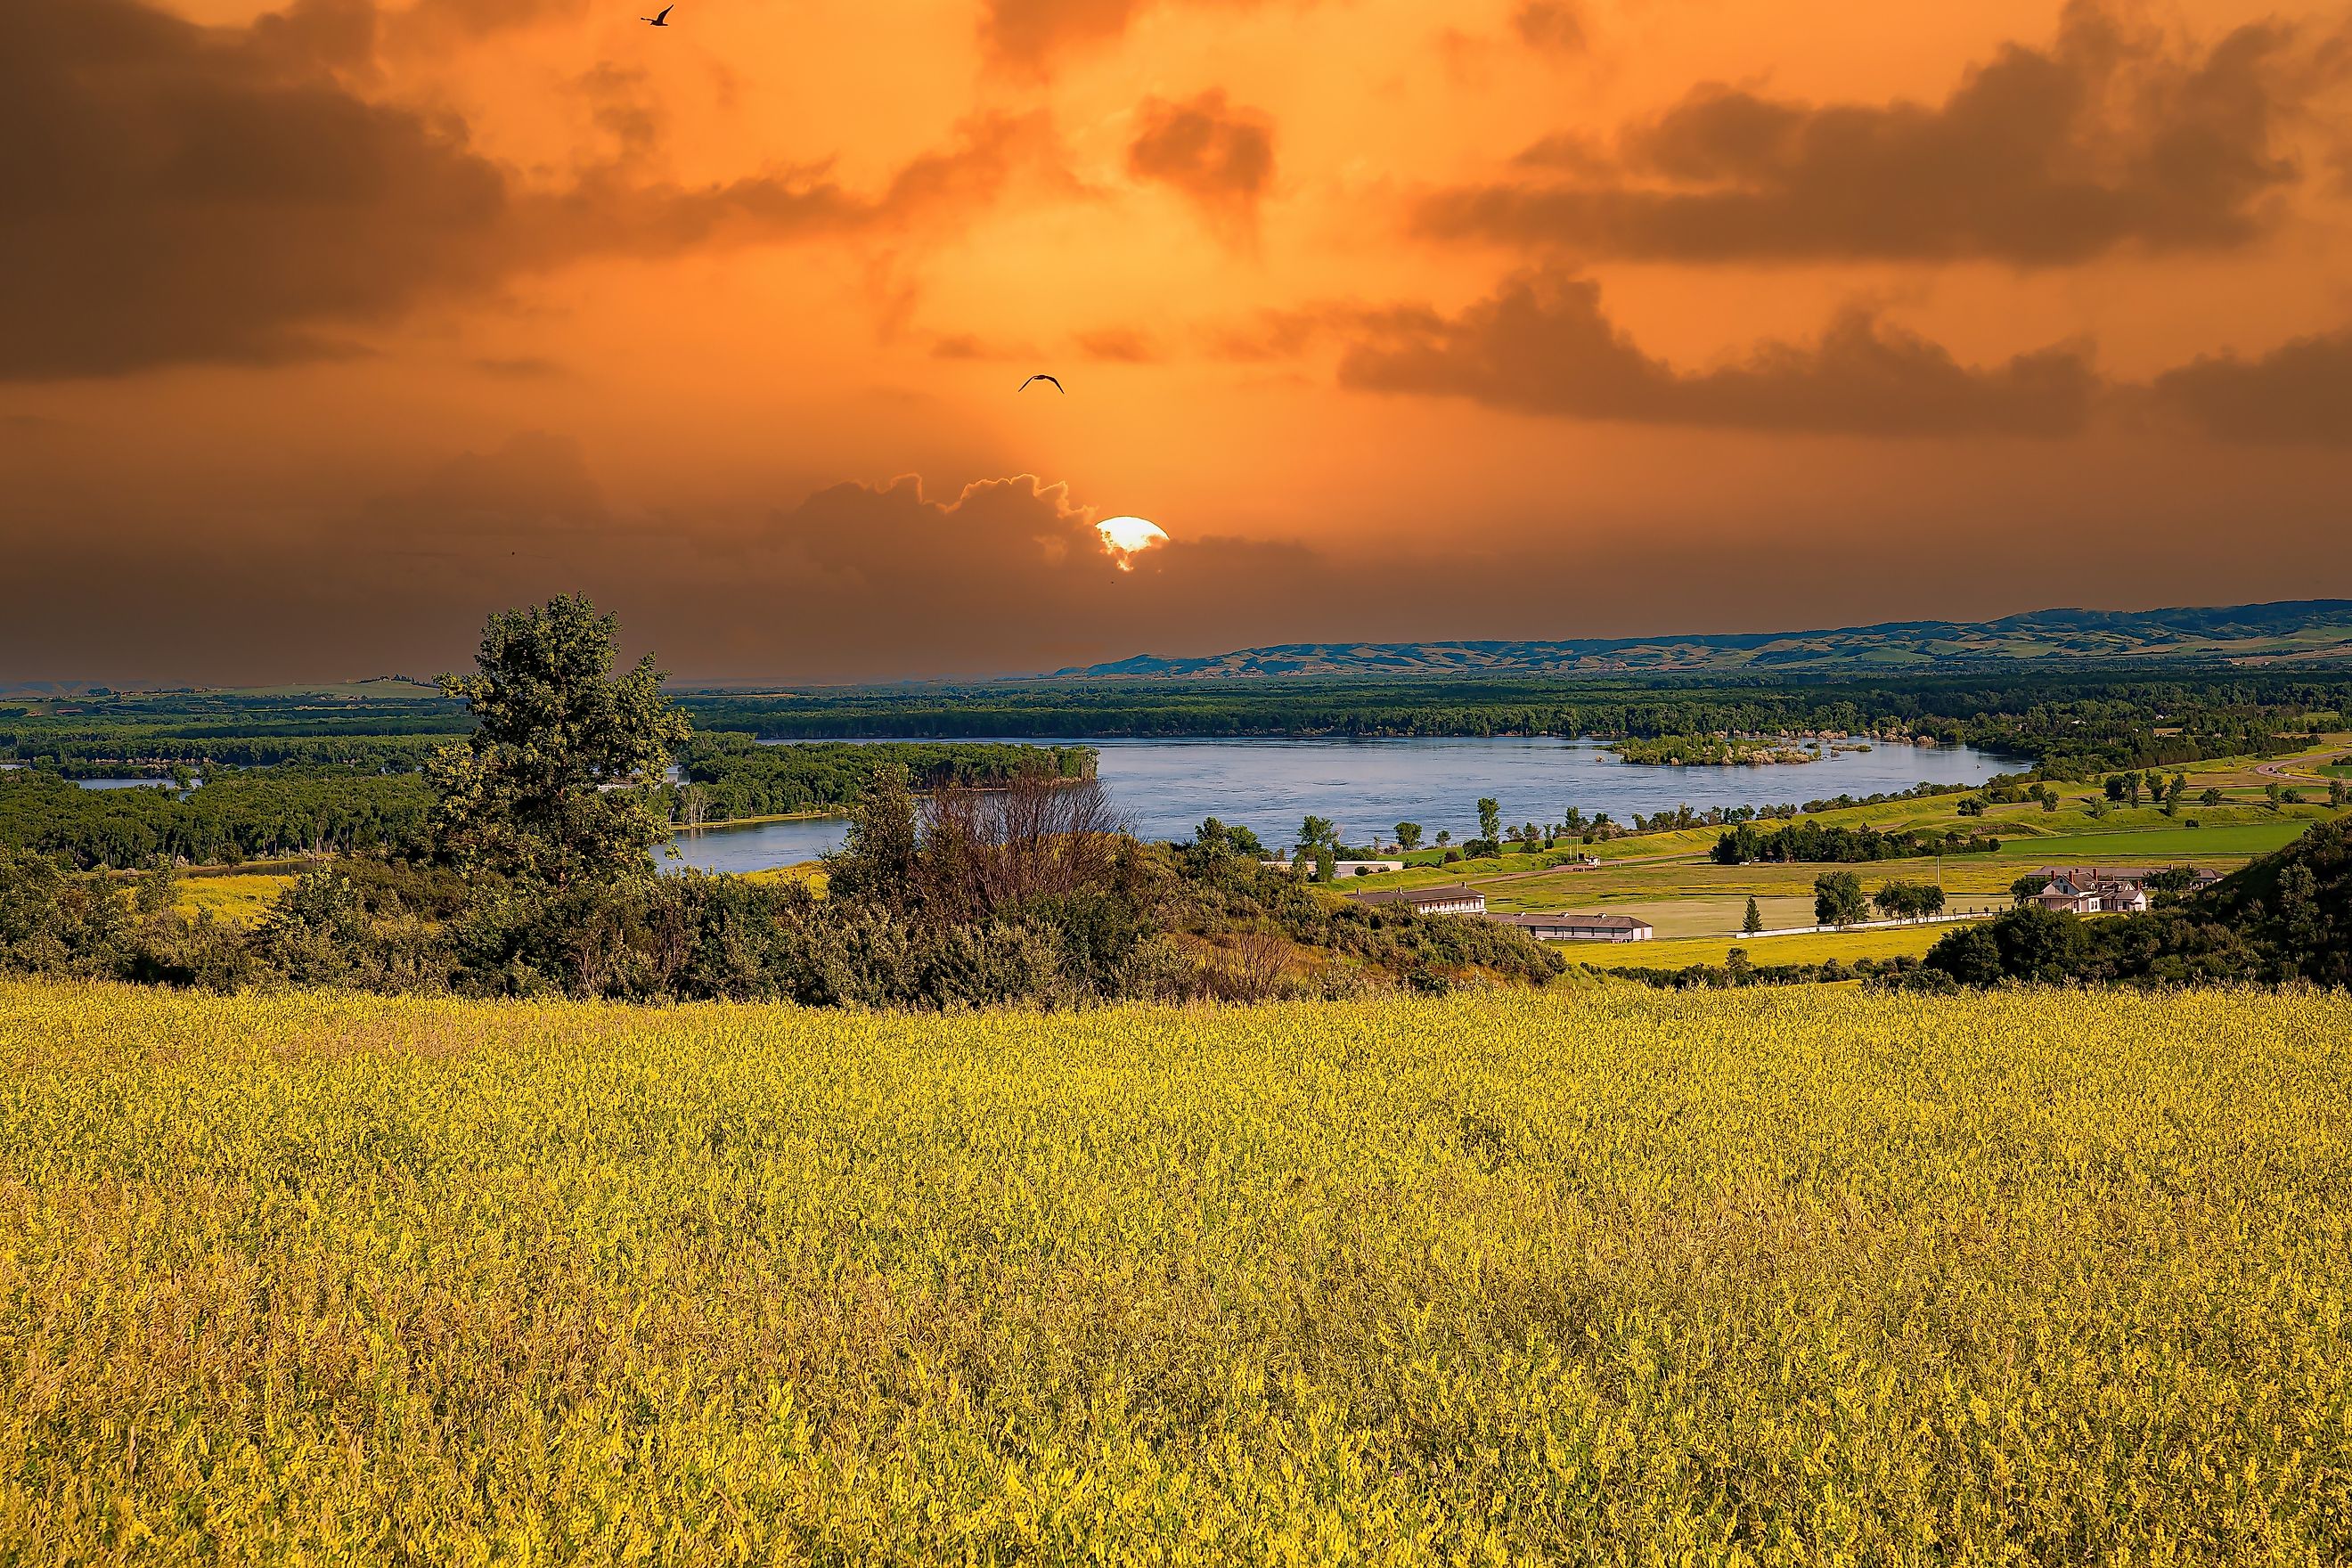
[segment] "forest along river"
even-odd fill
[[[1345,844],[1386,841],[1398,822],[1419,822],[1431,840],[1443,828],[1460,839],[1476,836],[1476,800],[1495,797],[1507,825],[1558,822],[1570,807],[1619,821],[1677,807],[1760,805],[1903,791],[1921,783],[1973,784],[2021,765],[1969,748],[1874,744],[1870,751],[1827,752],[1818,763],[1771,766],[1662,767],[1624,763],[1597,742],[1538,738],[1328,740],[1273,739],[1032,741],[1030,744],[1088,744],[1099,752],[1098,773],[1117,809],[1142,840],[1186,840],[1208,816],[1254,829],[1271,848],[1288,845],[1309,813],[1336,821]],[[665,868],[744,872],[804,862],[841,847],[847,825],[838,818],[716,827],[678,837]]]

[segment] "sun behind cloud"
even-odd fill
[[[1121,570],[1131,569],[1132,557],[1149,548],[1166,542],[1170,537],[1158,525],[1139,517],[1121,516],[1106,520],[1097,525],[1108,552],[1118,557]]]

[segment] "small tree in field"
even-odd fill
[[[1482,839],[1496,843],[1500,837],[1500,821],[1499,804],[1495,798],[1480,798],[1475,805],[1480,824]]]
[[[1744,934],[1754,935],[1763,931],[1763,922],[1759,906],[1757,900],[1752,896],[1748,899],[1741,930]]]
[[[1825,873],[1816,879],[1816,913],[1817,924],[1841,929],[1863,922],[1867,918],[1869,904],[1858,875],[1850,871]]]
[[[486,626],[472,676],[443,675],[442,691],[465,701],[478,724],[467,743],[440,750],[426,770],[437,798],[434,816],[436,842],[459,864],[511,879],[565,887],[651,874],[650,849],[666,837],[669,824],[635,785],[658,782],[690,730],[689,721],[660,695],[663,675],[650,657],[615,676],[617,622],[581,595],[562,595],[541,606],[494,615]]]
[[[1397,824],[1395,827],[1396,840],[1402,849],[1408,853],[1417,851],[1422,844],[1423,830],[1421,824],[1405,822]]]

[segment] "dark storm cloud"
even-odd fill
[[[1244,241],[1255,233],[1258,208],[1272,181],[1275,164],[1273,121],[1260,111],[1231,105],[1223,89],[1211,89],[1181,103],[1152,98],[1140,108],[1137,132],[1128,151],[1128,168],[1135,178],[1167,184],[1189,199],[1221,234],[1232,241]]]
[[[472,149],[463,122],[359,97],[335,68],[364,45],[365,5],[317,0],[246,28],[203,28],[136,0],[74,0],[11,17],[11,47],[0,55],[0,380],[105,375],[186,362],[269,363],[333,353],[349,330],[391,320],[430,300],[483,294],[515,274],[602,254],[667,255],[694,246],[923,229],[950,224],[992,198],[1019,165],[1057,156],[1042,118],[981,117],[964,127],[955,144],[907,164],[878,196],[845,191],[818,165],[697,188],[643,179],[622,162],[551,190],[530,186]],[[609,127],[626,143],[650,130],[625,114]]]
[[[2352,446],[2352,330],[2297,340],[2253,360],[2231,354],[2204,357],[2158,376],[2151,391],[2157,406],[2217,439],[2240,442]]]
[[[2227,248],[2249,243],[2270,227],[2276,195],[2298,176],[2278,137],[2336,68],[2333,55],[2284,24],[2242,26],[2200,51],[2126,27],[2099,5],[2075,0],[2051,47],[2008,45],[1938,105],[1801,102],[1725,86],[1703,86],[1655,121],[1624,130],[1612,151],[1571,137],[1541,142],[1521,156],[1515,178],[1439,192],[1419,204],[1415,226],[1429,237],[1563,248],[1576,254],[1695,262],[1860,258],[1914,261],[1992,258],[2029,267],[2081,261],[2130,245],[2158,250]]]
[[[2057,347],[1985,369],[1960,364],[1947,350],[1855,310],[1842,314],[1814,344],[1765,343],[1739,362],[1703,372],[1683,372],[1644,352],[1604,314],[1595,282],[1556,272],[1522,274],[1454,318],[1414,308],[1367,314],[1340,363],[1341,384],[1364,390],[1465,397],[1487,406],[1559,417],[1748,430],[1900,437],[1985,434],[2057,437],[2083,429],[2098,393],[2098,379],[2084,352]]]

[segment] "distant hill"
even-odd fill
[[[1145,656],[1059,671],[1058,678],[1116,679],[1398,676],[1591,675],[1621,672],[1770,672],[1903,670],[1972,662],[2147,662],[2270,666],[2352,662],[2352,600],[2315,600],[2266,605],[2128,612],[2060,609],[2033,612],[1984,623],[1902,622],[1829,630],[1548,641],[1452,641],[1391,644],[1297,644],[1184,659]]]

